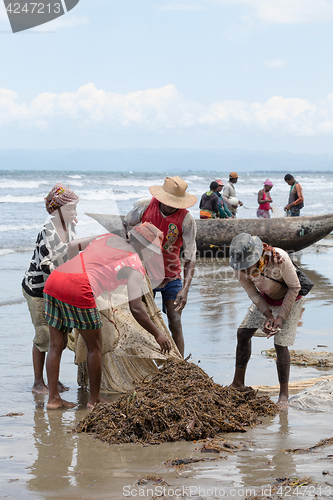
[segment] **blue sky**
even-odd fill
[[[320,153],[333,153],[333,66],[330,61],[333,38],[333,0],[81,0],[70,13],[33,30],[12,35],[2,0],[0,10],[0,148],[109,148],[146,147],[188,148],[242,148],[256,150]]]

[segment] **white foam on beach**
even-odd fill
[[[13,253],[15,253],[16,250],[12,249],[5,248],[1,249],[0,247],[0,257],[6,255]]]
[[[20,180],[6,179],[2,179],[0,182],[0,189],[37,189],[44,185],[46,185],[50,183],[48,181],[36,180]]]
[[[9,224],[5,225],[0,225],[0,232],[13,231],[29,231],[33,229],[40,230],[41,225],[35,224],[23,224],[19,225],[15,224]]]

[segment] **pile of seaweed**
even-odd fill
[[[95,437],[111,444],[133,442],[157,444],[163,442],[212,438],[223,432],[246,432],[245,426],[252,426],[260,422],[259,417],[277,414],[278,408],[267,396],[259,397],[250,386],[240,390],[222,386],[216,383],[200,368],[192,362],[168,360],[153,378],[138,384],[134,390],[120,397],[116,402],[96,405],[93,409],[78,425],[75,430],[79,432],[93,433]]]

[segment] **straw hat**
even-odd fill
[[[145,222],[138,225],[133,228],[129,233],[138,240],[142,244],[147,248],[148,248],[156,253],[160,254],[164,236],[162,231],[159,230],[156,226],[149,222]]]
[[[238,270],[243,270],[247,269],[259,261],[263,251],[263,244],[261,240],[258,236],[252,236],[247,233],[240,233],[233,239],[230,245],[229,251],[230,255],[230,265],[233,269]]]
[[[177,176],[173,177],[166,177],[163,186],[153,186],[149,188],[152,195],[160,202],[168,206],[179,209],[189,208],[195,204],[197,200],[196,196],[190,194],[186,192],[188,185],[184,180]]]

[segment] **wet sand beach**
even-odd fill
[[[260,425],[243,433],[224,434],[223,438],[240,447],[230,452],[204,454],[200,452],[201,443],[183,442],[144,446],[131,444],[111,446],[83,434],[77,434],[70,432],[86,414],[87,394],[78,389],[73,354],[69,350],[64,353],[61,369],[61,381],[71,387],[65,398],[78,404],[73,410],[46,411],[46,396],[31,394],[32,379],[31,352],[33,331],[27,307],[21,295],[20,284],[30,253],[4,255],[0,261],[2,281],[7,289],[7,302],[3,302],[0,308],[1,341],[2,349],[0,363],[2,395],[0,404],[1,446],[0,458],[1,498],[15,499],[50,499],[54,500],[144,498],[160,497],[163,492],[171,498],[244,498],[250,496],[246,490],[253,487],[258,495],[262,488],[275,482],[276,478],[301,477],[309,476],[318,483],[307,490],[309,495],[327,498],[333,495],[333,446],[327,446],[305,454],[289,453],[286,449],[308,447],[316,444],[322,439],[333,437],[333,419],[326,412],[314,413],[292,409],[273,417],[265,417]],[[191,353],[193,360],[220,384],[225,385],[232,381],[237,328],[250,304],[249,299],[234,278],[227,260],[199,260],[188,303],[182,315],[186,342],[186,356]],[[333,298],[333,248],[317,246],[305,250],[294,259],[316,284],[307,299],[297,333],[294,349],[333,352],[331,317]],[[273,339],[255,338],[246,379],[247,385],[275,385],[277,381],[275,361],[262,355],[263,350],[273,347]],[[333,374],[333,369],[298,366],[292,366],[290,380],[294,381]],[[168,459],[182,459],[197,458],[206,459],[180,468],[168,467],[164,464]],[[140,485],[136,482],[148,476],[162,477],[166,484],[152,480]],[[292,495],[285,486],[280,492],[282,498]],[[117,395],[105,395],[111,401]]]

